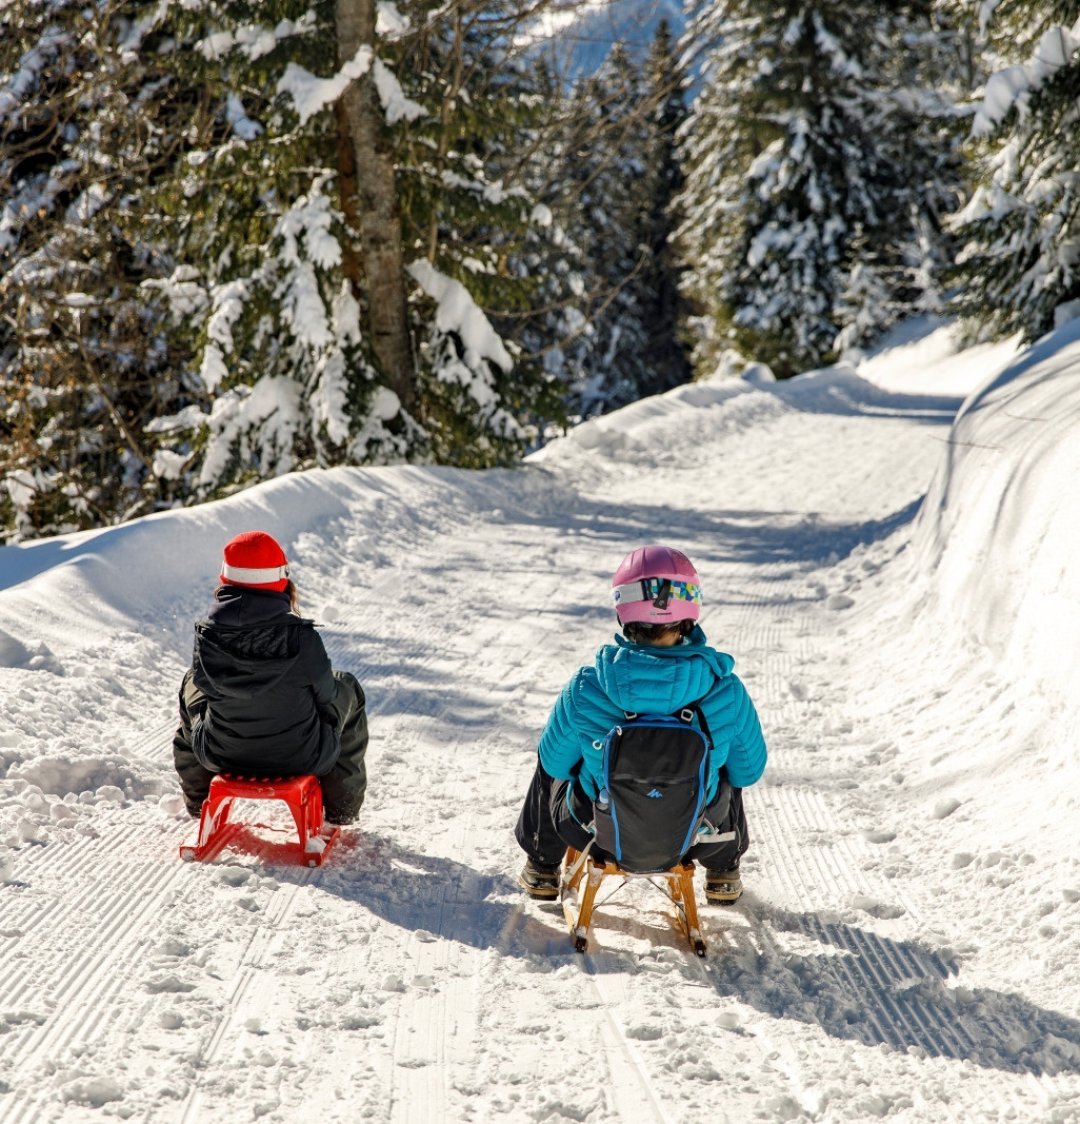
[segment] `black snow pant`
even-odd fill
[[[369,738],[366,717],[366,702],[363,690],[355,676],[351,672],[335,671],[336,689],[332,703],[333,719],[340,736],[340,752],[331,770],[320,778],[326,820],[336,823],[351,823],[357,818],[365,796],[367,780],[365,756]],[[205,696],[192,680],[192,670],[187,669],[179,693],[180,724],[173,739],[174,762],[188,812],[193,816],[199,815],[214,774],[200,763],[192,749],[191,734],[193,723],[205,710],[207,703]],[[236,765],[237,771],[258,768],[257,762]]]
[[[590,842],[593,836],[582,825],[593,821],[592,803],[577,784],[570,791],[570,782],[553,780],[538,761],[523,804],[515,830],[516,841],[534,863],[550,867],[559,865],[568,846],[581,852]],[[707,869],[727,871],[736,868],[750,843],[741,790],[724,782],[714,802],[705,808],[705,816],[717,833],[735,832],[736,838],[730,842],[697,844],[683,857],[695,860]],[[572,812],[566,799],[569,789],[574,806]]]

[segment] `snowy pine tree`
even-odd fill
[[[30,3],[19,0],[0,11],[0,191],[3,209],[0,225],[0,527],[20,538],[97,525],[144,512],[163,500],[151,470],[154,443],[145,436],[144,425],[160,411],[174,408],[184,392],[176,373],[181,364],[139,288],[142,281],[168,267],[168,248],[142,232],[139,190],[169,169],[176,137],[199,111],[195,100],[168,86],[168,75],[154,55],[139,59],[131,48],[140,33],[136,5],[112,1],[89,5],[65,2]]]
[[[232,3],[176,17],[221,75],[202,74],[203,83],[217,83],[216,102],[242,114],[245,136],[232,131],[219,158],[243,163],[247,197],[237,200],[236,222],[225,224],[221,210],[198,208],[210,243],[186,259],[222,265],[205,310],[202,370],[233,399],[225,409],[215,404],[208,420],[219,454],[201,459],[199,488],[226,486],[249,457],[256,476],[313,463],[359,463],[421,457],[474,466],[501,463],[517,455],[528,438],[527,422],[549,391],[542,374],[518,366],[487,315],[520,302],[519,285],[500,266],[508,248],[524,237],[532,204],[508,179],[516,169],[514,146],[522,121],[541,107],[523,95],[514,31],[523,17],[510,5],[420,0],[400,4],[339,0],[332,23],[325,7]],[[215,192],[218,157],[186,171],[181,190]],[[216,379],[222,346],[246,359],[228,368],[234,387]],[[164,430],[207,421],[188,412],[158,424]],[[398,293],[407,296],[403,341],[392,313]],[[178,276],[181,309],[187,305],[190,276]],[[325,61],[336,54],[339,68],[328,77]],[[342,48],[342,27],[354,37]]]
[[[872,326],[860,314],[874,307],[873,326],[884,327],[918,300],[920,220],[928,198],[939,192],[916,104],[896,88],[898,33],[909,26],[910,13],[902,8],[893,13],[865,0],[782,1],[728,0],[700,5],[684,40],[702,58],[701,89],[682,139],[688,181],[681,201],[686,214],[681,234],[693,262],[686,288],[697,304],[697,366],[708,371],[730,347],[768,363],[782,376],[831,360],[839,345],[862,341]]]
[[[1041,0],[1037,3],[1003,0],[985,10],[990,19],[988,53],[993,72],[986,85],[972,125],[979,179],[971,200],[956,221],[956,234],[965,244],[958,263],[955,307],[991,337],[1019,332],[1026,341],[1034,340],[1065,320],[1080,315],[1080,22],[1075,3]]]
[[[158,295],[172,314],[173,330],[195,353],[197,401],[178,413],[158,418],[149,428],[163,443],[155,467],[160,475],[182,477],[195,498],[206,498],[241,485],[307,466],[401,459],[413,452],[418,427],[374,369],[362,331],[362,277],[342,199],[339,136],[335,117],[328,108],[371,56],[321,80],[314,77],[336,53],[335,25],[300,4],[233,3],[156,9],[153,31],[172,47],[165,53],[176,84],[199,90],[203,110],[173,173],[147,193],[147,206],[178,262],[170,276],[146,284],[148,295]]]
[[[674,386],[690,377],[679,334],[681,307],[678,251],[671,243],[671,199],[681,180],[674,152],[675,133],[684,114],[682,76],[672,57],[670,37],[663,24],[647,60],[636,60],[617,44],[596,74],[579,79],[565,103],[540,195],[552,212],[552,252],[545,258],[551,278],[542,299],[553,307],[548,325],[549,368],[568,384],[568,411],[575,416],[591,416]]]
[[[520,454],[523,442],[534,440],[532,426],[560,412],[558,395],[537,359],[523,352],[512,337],[536,284],[530,273],[514,268],[524,246],[534,235],[534,201],[529,191],[529,162],[537,156],[537,138],[553,108],[543,94],[544,75],[538,75],[518,39],[524,17],[519,5],[461,0],[450,6],[430,4],[431,17],[419,35],[401,42],[406,51],[398,72],[415,76],[409,95],[431,110],[402,135],[399,178],[405,227],[415,259],[409,273],[437,307],[417,333],[425,419],[437,459],[476,466],[503,462]]]
[[[579,351],[574,412],[587,417],[636,398],[635,388],[647,373],[642,367],[647,337],[637,280],[646,265],[646,252],[640,237],[640,200],[635,188],[646,174],[643,143],[646,126],[638,71],[627,54],[617,47],[597,73],[577,84],[571,110],[572,132],[565,149],[568,159],[562,169],[571,215],[566,222],[587,266],[582,314],[589,325],[589,347]]]
[[[686,103],[687,80],[678,60],[668,21],[661,20],[645,66],[645,95],[648,106],[644,161],[646,172],[640,187],[642,236],[641,241],[646,257],[638,286],[646,330],[645,367],[649,377],[639,388],[640,394],[662,392],[689,381],[692,373],[684,336],[686,312],[680,284],[685,267],[675,235],[682,219],[677,201],[685,181],[677,150],[677,135],[688,114]]]

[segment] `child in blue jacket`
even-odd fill
[[[738,864],[749,843],[741,789],[755,783],[764,771],[767,754],[756,711],[741,681],[733,673],[734,658],[709,646],[698,623],[702,602],[699,575],[685,554],[665,546],[653,545],[631,551],[619,566],[612,583],[617,617],[624,633],[599,649],[593,665],[580,668],[565,686],[553,708],[539,740],[539,759],[516,828],[516,839],[528,857],[519,880],[531,898],[554,898],[558,892],[560,863],[568,845],[582,851],[592,838],[583,825],[591,824],[602,768],[602,742],[609,730],[629,713],[674,713],[697,704],[711,743],[708,759],[705,816],[719,834],[735,833],[732,841],[697,844],[686,854],[706,868],[706,899],[727,905],[743,893]]]

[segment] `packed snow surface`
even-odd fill
[[[861,362],[779,383],[730,380],[692,384],[581,426],[515,471],[469,472],[430,468],[346,469],[295,474],[216,503],[0,551],[0,1120],[23,1121],[593,1121],[1080,1121],[1080,761],[1080,566],[1080,325],[1076,321],[1024,352],[1011,343],[960,351],[950,325],[917,323]],[[698,961],[669,922],[663,897],[643,880],[602,896],[588,954],[573,953],[559,908],[523,898],[512,831],[546,714],[565,678],[613,633],[609,578],[625,551],[652,540],[683,547],[702,571],[708,639],[733,655],[759,710],[772,755],[764,780],[746,794],[752,839],[739,905],[701,908],[709,956]],[[207,864],[180,862],[177,848],[190,828],[170,765],[176,689],[190,653],[193,622],[209,603],[224,541],[254,527],[276,535],[293,561],[305,611],[319,620],[333,661],[361,677],[371,712],[370,791],[360,820],[314,870],[280,861],[285,822],[252,805],[254,853],[229,849]]]

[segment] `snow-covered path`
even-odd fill
[[[956,807],[928,784],[919,744],[948,716],[961,749],[983,737],[997,686],[973,653],[964,658],[988,693],[967,703],[924,689],[925,669],[888,666],[889,645],[904,637],[895,584],[905,572],[913,517],[945,448],[960,397],[894,391],[837,370],[782,386],[696,384],[582,427],[521,471],[475,474],[419,469],[341,470],[289,478],[218,503],[94,535],[0,551],[0,573],[31,579],[0,594],[0,863],[0,1118],[7,1122],[131,1119],[151,1121],[339,1121],[1054,1120],[1080,1120],[1080,1030],[1075,940],[1080,874],[1016,945],[1014,885],[1037,857],[1013,846],[957,864],[954,844],[935,837]],[[650,886],[635,882],[601,905],[591,954],[573,954],[557,907],[527,902],[514,883],[520,859],[511,834],[546,712],[567,675],[610,635],[609,574],[629,547],[658,539],[684,547],[704,576],[706,634],[730,653],[758,706],[772,755],[765,780],[746,794],[753,845],[744,865],[747,895],[734,909],[702,909],[711,951],[704,963],[689,955]],[[362,678],[371,712],[370,788],[361,823],[320,870],[291,868],[230,851],[208,866],[181,864],[175,850],[185,828],[169,763],[175,692],[225,539],[255,525],[277,534],[294,559],[305,612],[319,619],[333,661]]]

